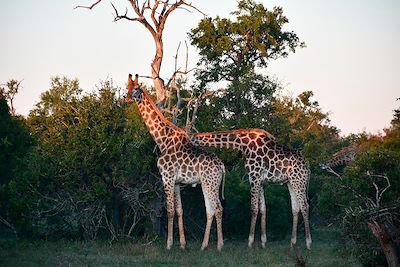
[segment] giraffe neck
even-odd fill
[[[137,104],[142,117],[153,139],[156,143],[162,152],[166,150],[173,145],[172,141],[174,140],[174,137],[178,136],[187,135],[184,131],[173,124],[166,118],[162,114],[152,100],[145,91],[143,93],[141,102]]]
[[[354,161],[358,153],[357,149],[353,148],[346,148],[344,149],[343,149],[334,154],[332,157],[325,165],[331,168],[337,168],[335,167],[345,166]]]
[[[258,129],[245,129],[241,130],[237,130],[214,132],[198,133],[192,134],[191,138],[192,142],[198,145],[202,146],[206,146],[220,148],[232,149],[240,151],[246,154],[250,153],[260,147],[266,145],[270,142],[274,142],[274,137],[266,131]]]

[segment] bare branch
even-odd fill
[[[165,2],[164,3],[163,8],[160,14],[160,17],[164,16],[166,9],[168,5],[168,1],[167,1]]]
[[[175,4],[170,4],[170,7],[167,9],[162,11],[159,18],[160,27],[161,31],[162,31],[165,25],[166,19],[168,18],[169,14],[173,12],[174,10],[183,5],[191,8],[206,16],[205,13],[204,13],[190,3],[187,3],[183,0],[181,0],[174,3]],[[165,6],[168,2],[167,0],[164,5],[164,9],[166,6]],[[165,10],[165,14],[164,12]]]
[[[129,0],[129,1],[135,12],[138,16],[141,16],[141,12],[139,8],[139,5],[138,0]]]
[[[213,96],[218,93],[221,92],[225,91],[225,89],[223,88],[219,88],[218,90],[207,92],[205,92],[201,94],[196,98],[193,98],[189,101],[188,106],[188,115],[190,112],[190,105],[193,105],[193,110],[191,119],[189,119],[189,114],[187,117],[186,125],[185,129],[188,134],[193,127],[194,129],[195,122],[197,118],[197,112],[202,100],[209,97]]]
[[[391,185],[389,180],[387,176],[385,174],[384,179],[386,180],[387,184],[387,185],[381,192],[379,196],[380,200],[381,199],[383,194]]]
[[[132,18],[127,16],[128,9],[127,11],[127,8],[124,15],[119,15],[118,11],[112,2],[111,4],[115,12],[114,19],[115,22],[121,20],[121,19],[125,19],[131,21],[140,21],[140,19],[138,18]]]
[[[188,62],[188,45],[186,40],[185,39],[186,53],[186,58],[185,71],[187,74]]]
[[[369,177],[375,177],[383,179],[385,179],[385,180],[387,183],[386,187],[382,189],[379,189],[379,188],[375,182],[372,182],[374,187],[376,191],[375,193],[376,203],[375,201],[376,207],[378,207],[380,206],[380,202],[384,192],[391,186],[391,184],[387,176],[385,175],[370,174],[368,171],[366,175]]]
[[[338,183],[339,186],[352,192],[354,195],[355,196],[362,200],[366,203],[370,203],[370,205],[375,206],[375,202],[371,199],[367,197],[366,197],[361,194],[351,186],[348,185],[344,183],[344,181],[341,175],[335,172],[330,166],[326,166],[326,170],[331,173],[338,177],[342,183]]]
[[[140,78],[153,79],[153,77],[151,76],[143,75],[139,75]]]
[[[188,8],[180,7],[179,8],[179,9],[183,9],[191,13],[192,13],[189,8],[190,8],[200,13],[201,14],[205,17],[207,17],[207,14],[206,14],[199,9],[193,5],[191,4],[193,3],[187,3],[183,0],[179,1],[182,2],[183,5],[190,7]]]
[[[81,8],[89,9],[89,10],[93,9],[96,5],[100,3],[102,0],[99,0],[97,1],[90,6],[83,6],[79,5],[74,7],[74,9]]]
[[[158,23],[155,17],[155,14],[159,4],[159,1],[155,1],[154,5],[152,9],[151,16],[151,18],[153,22],[156,27],[157,29],[158,27]],[[149,1],[148,4],[150,5]]]
[[[329,166],[324,166],[327,172],[329,172],[333,174],[339,178],[341,180],[343,180],[341,175],[336,172]]]
[[[178,55],[181,43],[182,42],[179,42],[176,52],[174,59],[175,57],[175,72],[177,69],[177,63]]]

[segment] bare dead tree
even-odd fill
[[[197,97],[189,99],[188,108],[185,128],[186,132],[191,132],[192,129],[197,130],[195,127],[196,120],[197,118],[197,114],[202,101],[207,98],[211,97],[219,93],[224,92],[224,88],[221,88],[214,91],[206,92],[205,92],[201,94]]]
[[[379,243],[382,248],[389,267],[396,267],[400,266],[399,256],[395,245],[391,240],[391,239],[385,226],[382,224],[374,220],[370,221],[372,222],[368,222],[368,227],[377,239]]]
[[[206,16],[203,12],[193,5],[183,0],[176,0],[172,3],[168,0],[145,0],[140,5],[138,0],[128,0],[134,13],[130,15],[127,7],[122,14],[113,3],[111,3],[114,13],[114,21],[125,20],[141,23],[150,33],[153,38],[155,45],[155,55],[151,65],[151,76],[139,75],[143,78],[152,78],[156,92],[156,101],[162,112],[170,115],[173,123],[177,124],[179,116],[185,107],[188,108],[188,114],[186,120],[186,130],[190,131],[194,126],[198,110],[202,100],[212,96],[221,91],[209,92],[204,93],[198,96],[183,97],[181,91],[181,84],[185,82],[185,76],[197,68],[188,70],[188,45],[185,40],[186,52],[186,59],[184,69],[178,68],[177,62],[179,50],[182,43],[179,43],[175,56],[175,67],[174,72],[166,84],[160,76],[161,67],[164,54],[163,39],[163,32],[168,18],[171,13],[178,9],[183,9],[190,12],[194,10]],[[99,0],[88,6],[77,6],[74,8],[85,8],[91,10],[103,0]],[[176,98],[176,104],[171,103],[173,94]]]
[[[153,184],[147,181],[147,179],[143,179],[144,183],[137,185],[133,186],[125,182],[113,180],[113,186],[119,189],[122,200],[128,205],[127,213],[124,219],[124,225],[120,234],[122,236],[130,238],[133,238],[132,234],[137,227],[139,223],[146,217],[156,217],[160,215],[161,210],[158,210],[162,207],[152,207],[152,198],[154,198],[154,194],[148,194],[151,192],[155,193],[155,197],[159,197],[161,192],[155,188],[161,188],[161,185],[157,183]],[[127,225],[129,229],[126,233],[125,229]]]
[[[163,80],[160,76],[160,72],[164,53],[163,38],[163,32],[168,18],[171,13],[178,9],[183,9],[189,11],[194,10],[204,15],[206,15],[193,5],[183,0],[176,0],[173,4],[168,0],[153,0],[155,1],[146,0],[140,5],[138,0],[128,0],[133,10],[134,14],[133,16],[128,13],[128,8],[126,8],[124,13],[120,13],[113,3],[111,4],[115,13],[114,16],[114,21],[125,20],[141,23],[150,33],[153,38],[155,44],[156,50],[154,58],[151,64],[151,70],[153,82],[156,90],[157,103],[159,106],[163,106],[166,98],[166,87]],[[77,6],[74,8],[81,8],[92,9],[103,0],[99,0],[88,6]]]
[[[364,175],[365,179],[370,182],[375,190],[374,197],[370,197],[360,192],[350,183],[346,183],[345,179],[341,175],[334,171],[330,166],[325,169],[339,178],[340,183],[338,183],[339,186],[352,193],[354,197],[360,201],[361,205],[354,207],[346,207],[345,212],[344,221],[348,221],[348,217],[358,217],[365,218],[367,225],[371,232],[376,238],[380,245],[387,261],[388,266],[398,267],[400,264],[398,250],[400,249],[397,238],[392,238],[399,235],[398,227],[394,226],[398,221],[399,215],[399,205],[398,201],[389,205],[383,205],[381,203],[383,195],[391,186],[390,180],[386,175],[374,174],[370,172],[366,172]],[[385,182],[387,185],[380,186],[372,179],[377,179]]]

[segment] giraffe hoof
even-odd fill
[[[295,247],[297,242],[296,241],[295,239],[292,239],[290,245],[291,248]]]
[[[249,249],[251,249],[254,242],[254,237],[252,238],[253,237],[249,237],[248,246]]]
[[[312,243],[311,239],[307,238],[306,241],[306,246],[308,250],[311,250],[311,243]]]
[[[171,249],[173,243],[171,242],[167,242],[167,244],[166,249],[169,250]]]
[[[262,235],[261,238],[261,244],[262,248],[265,248],[266,247],[267,239],[266,235]]]

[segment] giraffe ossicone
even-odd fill
[[[266,131],[259,129],[241,129],[237,130],[197,133],[191,134],[191,140],[195,145],[237,150],[242,152],[245,157],[245,165],[249,178],[251,194],[251,205],[252,215],[248,242],[248,246],[252,247],[254,240],[255,227],[258,213],[260,212],[261,216],[261,244],[265,248],[266,240],[266,207],[263,186],[264,182],[278,183],[282,184],[286,183],[290,193],[292,209],[293,219],[291,243],[292,246],[296,244],[297,236],[298,215],[301,210],[303,216],[307,248],[310,249],[312,241],[309,224],[309,205],[307,199],[307,193],[310,175],[310,170],[303,156],[299,152],[285,148],[277,143],[274,137]]]
[[[152,137],[161,151],[161,155],[157,161],[157,165],[162,178],[166,199],[168,222],[167,250],[173,245],[173,227],[175,211],[178,218],[178,223],[181,249],[184,249],[186,245],[183,223],[183,212],[180,194],[180,184],[189,184],[194,185],[201,184],[206,208],[207,218],[207,222],[201,249],[205,249],[208,245],[211,227],[214,217],[216,218],[217,232],[217,247],[220,251],[223,245],[222,224],[222,215],[223,209],[219,197],[219,188],[221,183],[225,176],[225,168],[223,162],[214,154],[195,146],[190,142],[188,134],[183,130],[173,124],[164,117],[148,94],[139,87],[132,91],[131,97],[137,104],[140,113]]]

